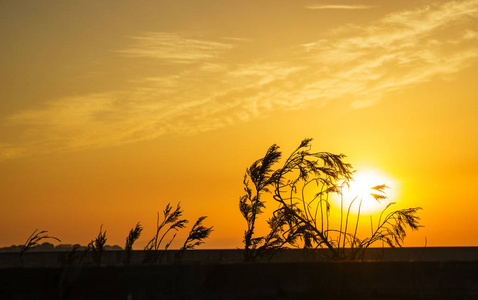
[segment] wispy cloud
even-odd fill
[[[5,119],[2,125],[18,129],[20,134],[0,144],[0,152],[3,158],[29,155],[33,153],[104,147],[152,139],[168,134],[189,134],[210,130],[269,115],[278,110],[304,109],[313,106],[320,107],[336,99],[348,99],[352,110],[378,104],[387,92],[412,86],[442,76],[448,77],[478,61],[477,33],[468,25],[478,17],[478,0],[465,0],[448,2],[390,14],[375,22],[364,25],[347,25],[327,34],[324,38],[285,50],[282,57],[276,55],[274,60],[259,57],[232,63],[228,51],[238,46],[233,43],[254,44],[228,38],[229,43],[202,40],[171,33],[150,33],[134,39],[133,45],[120,51],[121,55],[145,58],[155,61],[172,63],[181,66],[165,75],[149,76],[134,82],[122,90],[57,99],[40,109],[33,109],[20,112]]]
[[[306,6],[307,9],[318,10],[332,9],[347,10],[358,10],[369,9],[374,8],[374,6],[364,5],[340,5],[322,4],[315,4],[317,5],[312,5]]]
[[[389,14],[380,20],[367,26],[351,25],[337,29],[328,39],[324,39],[302,45],[304,51],[308,54],[307,59],[312,60],[325,69],[319,73],[325,78],[337,78],[337,83],[342,86],[344,90],[349,90],[355,99],[352,106],[358,108],[376,104],[382,95],[388,91],[430,80],[435,76],[454,73],[467,66],[478,57],[477,45],[466,41],[474,38],[473,32],[466,28],[463,24],[478,16],[478,1],[474,0],[466,1],[452,1],[432,6]],[[455,27],[451,33],[446,30]]]
[[[163,32],[150,32],[133,38],[134,44],[118,52],[124,55],[134,57],[142,57],[159,59],[163,62],[185,64],[192,63],[213,58],[225,51],[232,48],[232,45],[224,43],[191,38],[187,38],[180,34]]]
[[[182,71],[175,75],[152,77],[145,78],[126,91],[121,91],[62,98],[54,101],[42,109],[24,111],[11,116],[6,120],[10,127],[23,126],[27,128],[11,143],[0,144],[0,159],[32,154],[36,152],[53,152],[105,147],[153,139],[165,134],[191,134],[222,127],[259,116],[261,112],[273,109],[270,103],[262,102],[258,103],[244,102],[243,98],[287,77],[301,69],[275,63],[271,64],[229,66],[203,64],[189,71]]]

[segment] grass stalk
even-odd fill
[[[39,246],[39,242],[46,239],[53,239],[59,242],[61,242],[61,240],[55,237],[47,235],[47,231],[41,231],[37,233],[38,229],[36,229],[29,237],[25,243],[20,251],[20,262],[22,266],[24,265],[24,261],[23,257],[24,253],[30,250],[35,247]]]
[[[125,264],[129,264],[131,260],[132,252],[132,248],[134,243],[140,236],[143,229],[140,224],[139,222],[138,222],[135,227],[131,229],[126,239],[123,259],[123,263]]]

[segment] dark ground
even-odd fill
[[[238,250],[213,250],[191,251],[182,264],[178,265],[165,263],[161,265],[121,265],[113,260],[121,258],[121,252],[108,253],[110,262],[100,266],[90,265],[80,265],[62,266],[57,263],[44,266],[35,266],[35,256],[32,252],[30,257],[25,256],[25,267],[5,266],[0,268],[0,299],[268,299],[478,299],[478,271],[477,248],[453,248],[427,249],[431,253],[421,252],[415,249],[382,253],[381,258],[374,261],[362,262],[324,262],[321,252],[288,251],[271,263],[246,263],[235,261],[242,259]],[[443,253],[442,259],[431,259],[439,253]],[[139,258],[141,250],[134,253]],[[418,253],[420,257],[409,258]],[[449,254],[460,255],[454,258]],[[43,259],[49,256],[44,254]]]

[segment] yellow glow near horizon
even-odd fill
[[[396,190],[397,184],[395,180],[378,170],[368,170],[364,171],[359,171],[355,174],[354,179],[350,184],[350,186],[344,188],[344,209],[347,209],[353,201],[350,212],[357,215],[360,205],[360,201],[362,201],[360,209],[360,214],[371,214],[379,212],[385,208],[388,203],[396,201]],[[384,194],[371,188],[372,187],[385,184],[388,188],[384,188]],[[378,201],[371,195],[372,193],[386,196],[388,198]]]

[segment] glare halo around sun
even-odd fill
[[[389,176],[378,170],[365,170],[361,171],[359,170],[354,175],[349,187],[345,186],[343,190],[343,202],[344,208],[346,211],[354,198],[357,197],[352,206],[350,212],[354,214],[358,213],[360,201],[362,198],[362,204],[360,210],[360,214],[373,214],[381,211],[386,207],[388,203],[396,201],[397,187],[397,182]],[[372,193],[379,194],[387,196],[389,198],[378,201],[370,194]],[[384,184],[389,188],[384,188],[384,193],[371,189],[373,187]],[[340,197],[337,202],[340,206]]]

